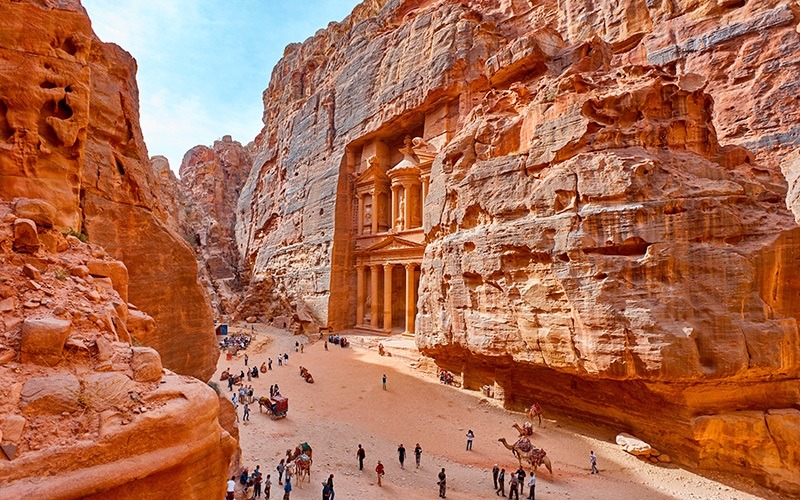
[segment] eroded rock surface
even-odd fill
[[[153,498],[153,494],[200,499],[223,497],[224,480],[237,447],[236,439],[220,426],[218,395],[206,383],[162,369],[160,354],[150,347],[132,347],[130,331],[136,324],[154,321],[122,299],[128,281],[118,278],[125,267],[96,244],[86,244],[55,229],[38,228],[39,238],[52,238],[56,252],[41,248],[33,254],[14,251],[13,224],[16,218],[9,204],[0,202],[0,295],[4,304],[0,316],[0,446],[9,453],[0,456],[0,499],[34,498],[43,494],[41,478],[47,477],[47,495],[54,498]],[[80,277],[69,269],[92,268]],[[228,413],[224,425],[235,428]],[[35,267],[38,273],[32,277],[26,266]]]
[[[743,474],[784,492],[800,493],[798,455],[782,436],[793,427],[798,398],[798,227],[786,205],[798,212],[797,165],[788,155],[798,146],[796,83],[799,14],[793,4],[780,1],[717,2],[603,1],[488,2],[382,1],[363,2],[348,18],[285,50],[264,96],[266,129],[256,138],[254,166],[239,198],[236,242],[267,310],[303,325],[348,328],[359,322],[353,298],[359,283],[354,269],[358,225],[377,216],[355,201],[354,173],[399,165],[404,135],[434,156],[423,214],[425,251],[419,279],[416,324],[418,346],[441,366],[463,375],[466,387],[493,385],[508,407],[521,408],[536,399],[546,406],[623,427],[683,463]],[[749,432],[758,443],[757,454],[738,444]],[[710,459],[713,446],[725,447],[725,459]],[[384,311],[372,294],[372,315]],[[372,277],[373,292],[385,286]]]
[[[218,357],[209,302],[197,279],[197,269],[192,250],[175,231],[165,226],[171,210],[159,196],[156,175],[150,164],[139,126],[135,60],[116,45],[102,43],[92,32],[88,17],[77,0],[50,2],[3,0],[0,4],[0,148],[0,197],[9,201],[19,198],[44,200],[36,206],[17,200],[21,213],[29,215],[36,224],[66,228],[102,246],[126,265],[129,278],[128,299],[156,320],[153,335],[137,340],[158,349],[167,368],[206,380],[212,375]],[[20,222],[17,248],[34,253],[38,244],[30,227]]]

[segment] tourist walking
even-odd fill
[[[438,476],[439,496],[441,498],[446,498],[446,477],[445,470],[443,467],[438,475]]]
[[[597,468],[596,463],[597,465],[597,460],[596,456],[593,451],[590,451],[590,456],[591,474],[599,474],[599,470]]]
[[[403,445],[402,443],[401,443],[398,448],[398,458],[400,463],[401,469],[404,469],[404,462],[406,454],[406,450]]]
[[[288,365],[288,361],[289,357],[288,353],[284,353],[284,365]]]
[[[378,486],[382,486],[382,478],[385,473],[384,467],[380,460],[379,462],[378,460],[377,465],[375,471],[376,471],[377,479]]]
[[[326,484],[328,486],[329,490],[329,500],[334,500],[335,496],[334,485],[334,480],[333,482],[334,475],[330,474]]]
[[[509,500],[513,498],[516,500],[519,500],[519,495],[518,491],[520,485],[518,477],[516,474],[512,474],[510,478],[509,485],[509,494],[508,496]]]
[[[300,352],[301,354],[304,353],[304,344],[301,344],[300,347]]]
[[[283,484],[283,475],[286,467],[285,463],[285,459],[281,459],[280,462],[276,468],[278,473],[278,484],[281,485]]]
[[[236,480],[235,476],[231,476],[230,481],[229,479],[227,483],[226,494],[226,500],[234,500]]]
[[[504,488],[505,484],[505,470],[506,469],[502,468],[499,474],[497,484],[498,482],[498,487],[496,491],[496,495],[502,495],[503,497],[507,496],[505,494]]]
[[[268,370],[272,370],[272,359],[270,358],[268,358]]]
[[[495,464],[492,469],[493,483],[493,485],[496,492],[498,488],[498,477],[500,469],[499,470],[498,464]]]
[[[382,379],[382,384],[383,390],[387,390],[387,378],[386,374],[383,374]]]
[[[359,470],[363,470],[363,464],[365,457],[365,450],[363,449],[361,444],[358,444],[357,456],[359,464]]]
[[[466,435],[467,439],[466,448],[467,452],[472,450],[472,445],[474,437],[475,436],[472,430],[468,430],[467,434]]]
[[[324,350],[327,351],[328,351],[328,343],[326,340],[324,343]]]
[[[247,354],[245,354],[244,358],[244,362],[245,366],[248,366],[248,362],[249,358]]]
[[[535,500],[535,491],[536,479],[535,472],[533,469],[530,473],[529,486],[529,493],[528,500]]]
[[[283,361],[282,355],[280,352],[277,358],[279,367],[282,366],[282,359]]]
[[[249,421],[250,413],[249,404],[245,403],[244,406],[243,412],[243,416],[242,420],[245,421]]]
[[[415,460],[416,464],[416,468],[419,468],[421,460],[422,449],[419,443],[417,443],[414,450]]]
[[[299,345],[300,347],[299,341],[296,341],[295,344],[295,352],[299,352]]]
[[[228,380],[229,391],[233,391],[233,377],[231,376],[229,376],[227,380]]]
[[[269,473],[264,480],[263,488],[264,496],[265,500],[269,500],[270,498],[271,487],[272,483],[271,480],[271,476]]]

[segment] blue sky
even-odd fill
[[[272,70],[287,44],[304,40],[332,21],[340,21],[350,13],[359,0],[101,0],[83,0],[95,31],[102,41],[117,43],[137,59],[142,127],[150,156],[163,155],[169,157],[171,169],[177,172],[184,152],[198,144],[208,145],[227,134],[244,144],[252,140],[262,128],[262,92],[267,87]]]

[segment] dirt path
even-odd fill
[[[275,480],[277,464],[287,450],[306,440],[315,451],[311,482],[295,485],[291,499],[321,499],[321,482],[333,473],[337,499],[411,499],[438,498],[437,475],[442,467],[446,468],[449,499],[495,498],[490,469],[495,462],[506,469],[506,478],[519,467],[515,458],[496,440],[502,436],[511,441],[517,436],[510,424],[523,421],[521,414],[508,412],[474,392],[447,387],[413,369],[407,359],[381,356],[374,350],[356,346],[344,349],[330,344],[326,352],[321,341],[306,345],[304,354],[294,353],[294,342],[308,340],[271,327],[256,326],[256,343],[269,343],[248,353],[251,367],[273,358],[273,370],[251,381],[257,395],[268,395],[268,387],[276,382],[290,402],[288,418],[273,421],[253,404],[250,423],[239,423],[244,465],[252,470],[257,464]],[[612,499],[636,499],[699,498],[744,499],[760,498],[673,466],[654,466],[621,451],[613,442],[612,433],[586,428],[575,422],[547,420],[532,441],[547,451],[555,468],[552,476],[542,467],[537,474],[537,498]],[[227,366],[234,372],[244,369],[243,355],[228,362],[222,355],[214,381]],[[374,469],[379,459],[387,468],[382,487],[377,487]],[[359,443],[366,449],[365,471],[359,471],[355,452]],[[600,475],[589,475],[589,450],[597,454]],[[413,448],[419,442],[423,450],[421,468],[414,468]],[[308,367],[316,383],[308,385],[299,375],[299,366]],[[402,443],[408,452],[404,471],[399,467],[397,448]],[[465,451],[466,433],[470,428],[476,434],[473,451]],[[277,367],[276,354],[289,351],[289,366]],[[274,483],[271,498],[283,498],[283,491]],[[387,374],[387,391],[381,389],[381,376]],[[221,389],[230,397],[226,384]]]

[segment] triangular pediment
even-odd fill
[[[385,182],[389,182],[389,179],[381,166],[376,162],[372,162],[365,170],[357,174],[356,175],[354,180],[356,184],[363,184],[376,182],[378,183]]]
[[[390,236],[382,240],[365,249],[366,252],[372,252],[380,250],[411,249],[424,249],[425,245],[412,241],[394,236]]]

